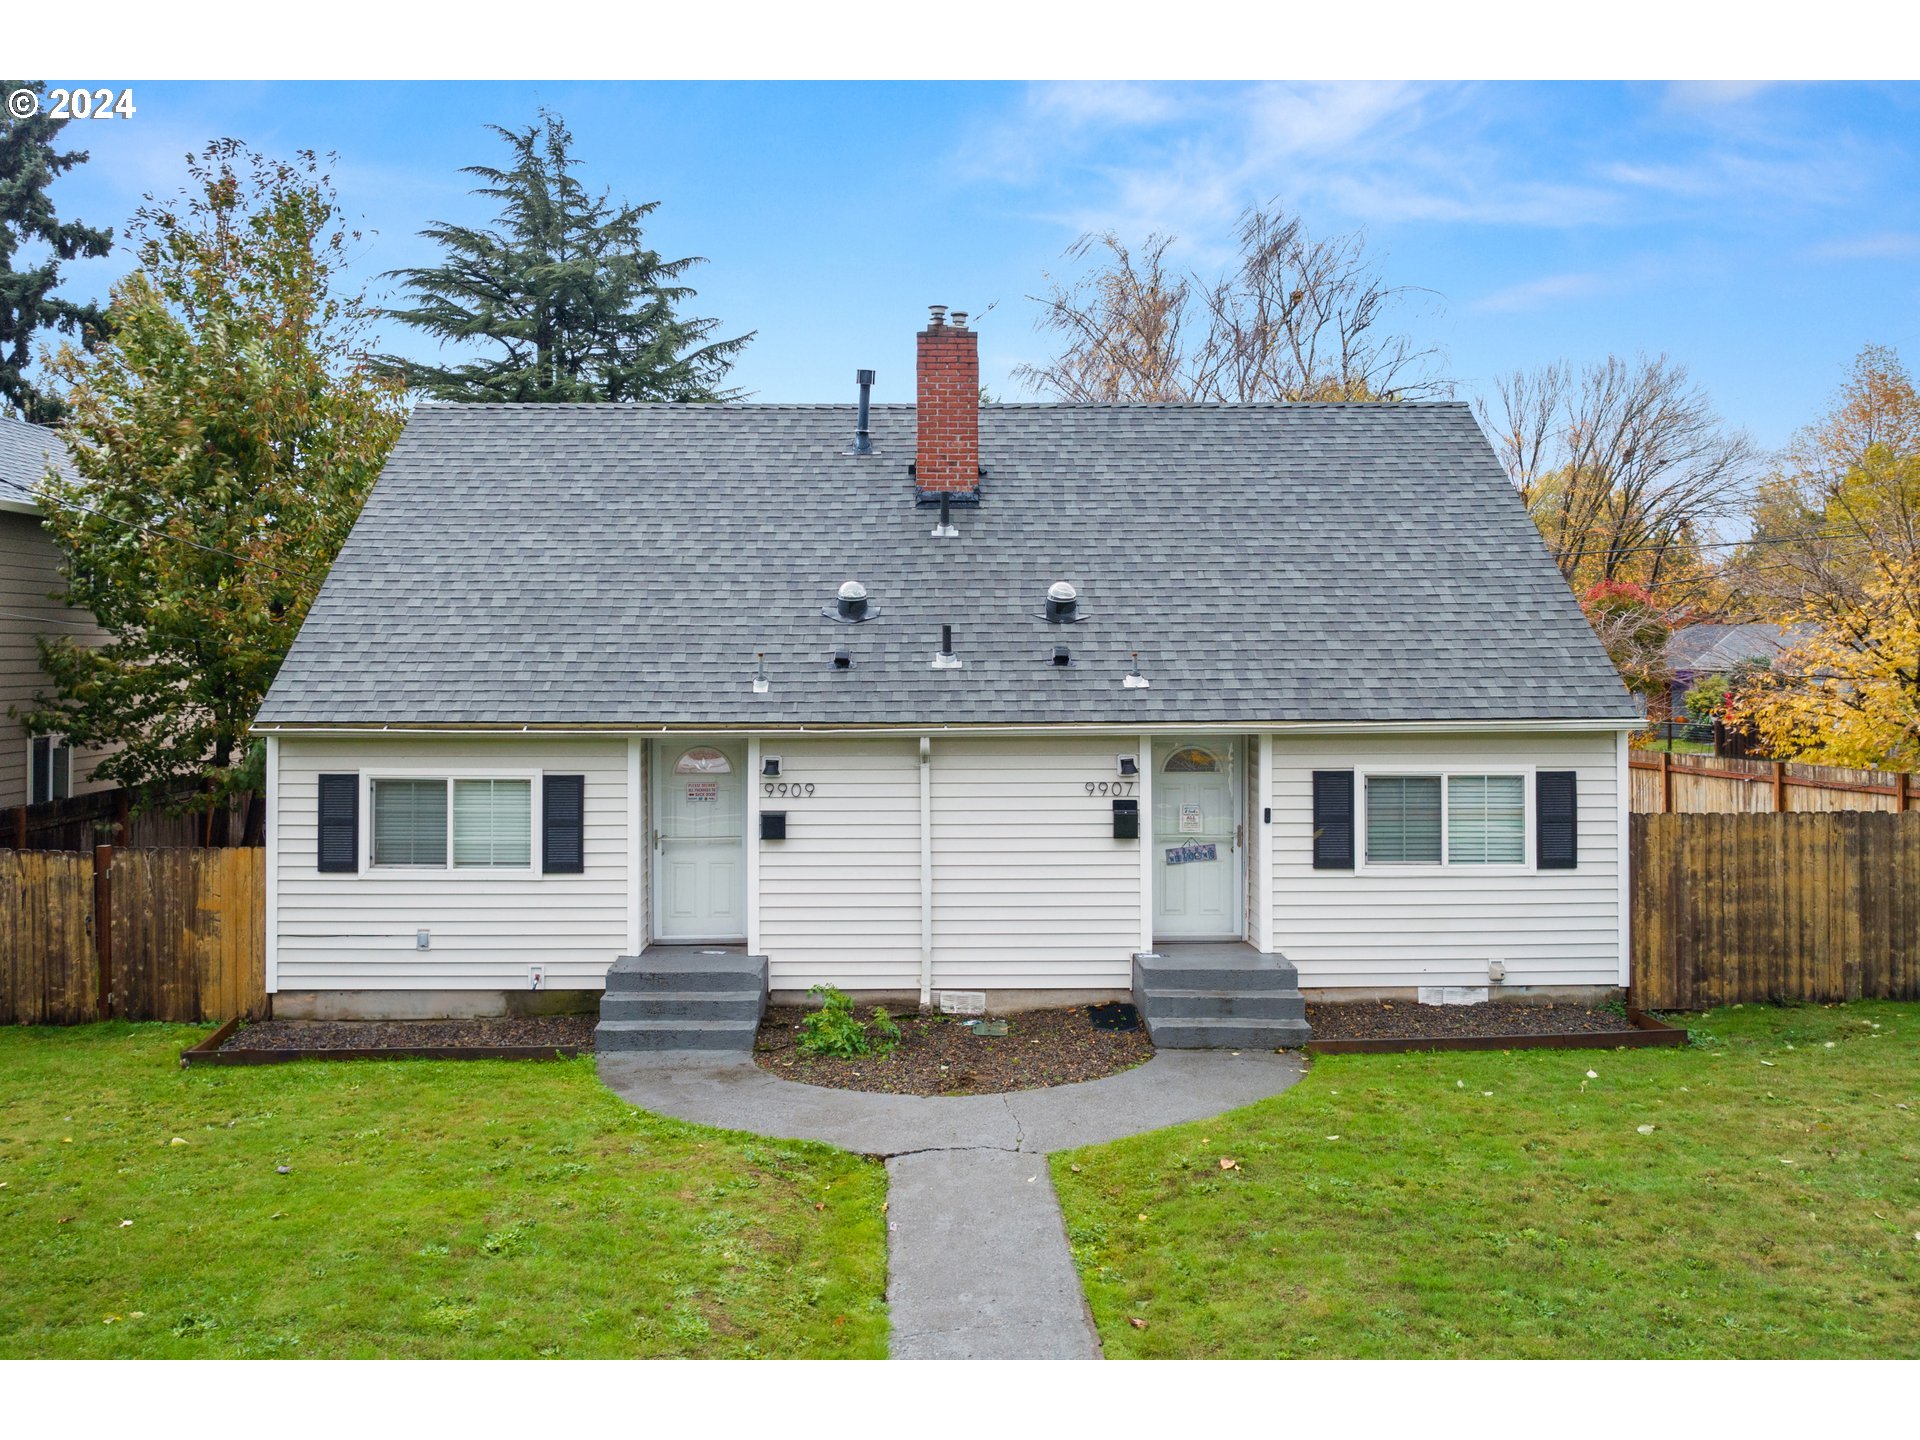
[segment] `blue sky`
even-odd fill
[[[762,400],[846,400],[855,367],[877,368],[879,399],[910,399],[912,334],[933,301],[981,313],[983,372],[997,396],[1019,397],[1007,373],[1041,353],[1030,297],[1083,229],[1178,233],[1178,259],[1204,270],[1222,261],[1230,223],[1245,203],[1277,196],[1318,232],[1364,228],[1390,281],[1436,292],[1408,317],[1413,333],[1440,345],[1464,396],[1512,367],[1644,350],[1685,360],[1728,418],[1771,447],[1820,407],[1863,342],[1887,343],[1920,360],[1920,85],[1284,84],[134,83],[137,117],[68,127],[93,156],[55,190],[65,214],[118,225],[146,192],[171,193],[182,183],[185,151],[227,134],[269,151],[335,150],[342,201],[372,234],[359,261],[363,278],[434,256],[415,232],[434,220],[485,221],[459,166],[499,158],[485,122],[525,124],[544,103],[567,117],[589,181],[625,198],[661,200],[651,236],[663,254],[700,254],[698,311],[757,334],[734,377]],[[69,293],[102,292],[126,259],[72,266]],[[423,355],[419,338],[399,330],[387,343]]]

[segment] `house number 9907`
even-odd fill
[[[783,782],[763,782],[763,795],[767,797],[812,797],[815,793],[815,784],[810,782]]]
[[[1133,795],[1138,782],[1129,780],[1115,780],[1117,781],[1085,782],[1086,793],[1091,796],[1128,796]]]

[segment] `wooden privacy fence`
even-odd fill
[[[1903,813],[1920,808],[1920,783],[1907,773],[1801,764],[1793,762],[1637,751],[1630,755],[1631,809],[1636,813],[1759,813],[1861,811]]]
[[[103,846],[91,853],[0,851],[0,1023],[70,1024],[106,1018],[194,1021],[265,1015],[264,966],[265,859],[263,849],[119,849]]]
[[[1775,1000],[1837,1001],[1861,998],[1920,999],[1920,814],[1832,812],[1787,814],[1661,814],[1631,816],[1633,1000],[1640,1008],[1690,1010],[1721,1004]]]

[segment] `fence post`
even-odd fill
[[[1659,776],[1660,798],[1659,813],[1670,813],[1672,809],[1672,790],[1671,751],[1662,750],[1659,757]]]
[[[1776,814],[1786,810],[1785,797],[1786,766],[1784,761],[1774,760],[1772,764],[1772,779],[1773,809]]]
[[[1895,788],[1895,812],[1903,814],[1908,812],[1911,787],[1911,778],[1909,772],[1901,771],[1896,773]]]
[[[113,850],[112,845],[101,845],[94,848],[94,938],[98,965],[97,1016],[102,1021],[112,1018],[111,1000],[112,992],[111,873]]]
[[[25,804],[14,808],[14,848],[23,851],[27,848],[28,838],[28,810]]]

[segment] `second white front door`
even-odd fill
[[[654,794],[654,833],[655,909],[651,931],[656,940],[736,941],[745,939],[745,836],[746,799],[743,746],[703,745],[658,747]]]
[[[1242,934],[1240,827],[1241,818],[1232,741],[1156,745],[1152,788],[1156,939],[1235,939]]]

